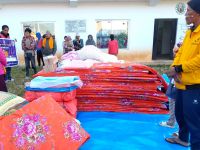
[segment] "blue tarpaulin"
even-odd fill
[[[173,129],[168,128],[159,126],[159,122],[167,119],[169,117],[166,115],[151,115],[145,114],[123,113],[99,112],[78,112],[78,118],[81,122],[81,124],[85,130],[89,133],[91,137],[79,150],[175,150],[186,150],[190,148],[185,148],[178,145],[168,144],[170,143],[165,142],[164,138],[170,136],[173,132],[177,131],[177,127]]]

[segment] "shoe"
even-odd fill
[[[27,80],[31,79],[27,76],[24,78]]]
[[[168,124],[168,122],[167,121],[163,121],[158,124],[161,126],[170,128],[174,128],[176,126]]]
[[[10,79],[8,79],[4,82],[8,83],[9,82],[13,82],[15,80],[12,78]]]
[[[170,138],[165,138],[166,141],[172,144],[177,144],[185,147],[189,147],[191,145],[187,142],[185,142],[181,140],[177,137],[174,137]]]
[[[10,80],[11,82],[15,81],[12,77]]]
[[[179,131],[175,132],[171,135],[174,137],[179,137],[179,132],[177,132]]]

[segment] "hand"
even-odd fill
[[[170,69],[164,72],[168,75],[168,77],[174,78],[174,79],[177,83],[181,83],[181,73],[178,73],[175,71],[175,67],[170,67]]]
[[[30,50],[30,48],[26,47],[25,48],[26,50]]]
[[[170,69],[164,72],[169,76],[167,77],[173,77],[177,74],[175,70],[175,67],[170,67]]]
[[[174,47],[173,50],[173,52],[174,58],[179,49],[179,47]]]
[[[173,77],[174,79],[177,83],[181,83],[181,74],[177,74]]]

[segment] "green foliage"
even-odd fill
[[[20,66],[12,68],[12,78],[14,78],[14,81],[13,82],[9,82],[7,83],[7,87],[9,92],[17,95],[23,97],[24,95],[24,90],[25,84],[26,82],[30,82],[31,78],[29,80],[25,80],[25,67],[18,67]],[[30,73],[33,74],[33,70],[31,69],[30,68]],[[42,69],[41,68],[37,68],[38,71]]]
[[[117,35],[117,37],[116,37],[118,41],[119,47],[120,48],[127,48],[127,44],[126,40],[128,40],[128,35],[125,33],[119,33],[121,34]],[[125,43],[126,43],[126,44],[125,45]]]

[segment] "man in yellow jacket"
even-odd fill
[[[168,75],[174,78],[176,82],[177,91],[175,111],[176,119],[178,123],[179,127],[179,137],[166,138],[166,141],[171,143],[178,144],[184,146],[189,146],[189,139],[190,139],[191,149],[194,150],[200,150],[200,0],[191,0],[188,2],[188,6],[186,14],[186,20],[187,24],[192,26],[186,33],[186,35],[182,45],[179,50],[169,71],[168,70]],[[190,134],[190,138],[189,137]]]

